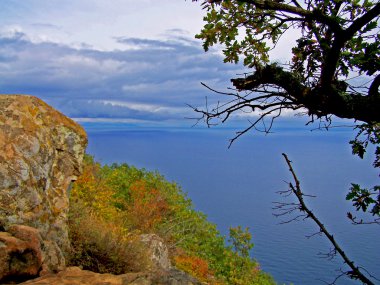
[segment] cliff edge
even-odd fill
[[[0,280],[10,279],[15,275],[23,277],[36,276],[59,271],[65,269],[65,256],[69,253],[70,247],[67,224],[68,202],[68,193],[71,183],[81,174],[81,166],[87,142],[87,137],[83,128],[36,97],[19,95],[0,95]]]

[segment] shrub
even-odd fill
[[[152,232],[163,219],[167,216],[169,209],[168,204],[160,192],[160,191],[155,188],[149,188],[145,181],[140,180],[133,183],[130,187],[130,200],[127,206],[128,215],[133,222],[134,226],[139,229],[143,232]]]
[[[69,235],[72,247],[69,265],[74,266],[79,266],[84,269],[102,273],[120,274],[128,272],[138,272],[143,271],[149,267],[149,261],[140,242],[135,235],[128,233],[117,221],[114,223],[107,222],[89,211],[88,207],[79,201],[74,202],[72,201],[70,205],[69,224]]]
[[[92,157],[86,156],[83,174],[78,180],[71,191],[70,222],[70,236],[73,246],[73,252],[71,260],[71,265],[80,265],[84,268],[99,272],[122,273],[130,271],[141,271],[150,267],[140,243],[136,242],[137,233],[155,233],[163,238],[169,247],[172,260],[176,266],[208,284],[219,285],[223,284],[238,285],[264,285],[275,284],[271,277],[259,269],[258,263],[249,256],[249,252],[252,247],[251,236],[247,229],[243,231],[240,227],[230,229],[230,246],[226,246],[226,239],[218,231],[215,225],[209,222],[204,214],[195,210],[190,200],[177,184],[165,180],[163,176],[156,172],[150,172],[124,164],[114,164],[110,166],[102,166],[94,161]]]
[[[195,277],[199,280],[208,284],[214,285],[223,284],[221,281],[217,281],[214,277],[214,272],[210,270],[209,266],[207,261],[199,257],[195,256],[186,255],[185,252],[174,257],[174,261],[177,268],[186,272]]]

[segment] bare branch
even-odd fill
[[[359,267],[355,266],[354,262],[349,258],[339,245],[332,234],[331,234],[322,223],[308,207],[304,200],[304,195],[301,189],[299,180],[296,175],[291,163],[287,155],[283,152],[283,156],[288,166],[296,186],[289,182],[290,189],[297,199],[299,204],[299,210],[305,213],[307,217],[314,221],[318,225],[320,232],[324,234],[333,246],[333,250],[329,254],[337,252],[348,266],[351,270],[346,272],[345,274],[352,279],[358,279],[365,284],[375,284],[364,275]]]
[[[352,224],[357,225],[370,225],[375,224],[380,225],[380,218],[375,218],[371,221],[364,221],[363,219],[359,219],[355,216],[351,215],[353,214],[349,212],[347,214],[348,219],[351,220]]]

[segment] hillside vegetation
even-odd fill
[[[232,284],[237,285],[264,284],[276,284],[268,274],[261,271],[258,263],[249,256],[249,251],[253,246],[250,233],[241,227],[231,228],[228,240],[219,233],[215,225],[207,221],[206,216],[200,212],[195,210],[190,200],[177,184],[167,181],[158,172],[150,172],[124,164],[117,164],[101,166],[91,156],[86,156],[83,173],[71,190],[70,197],[70,216],[69,220],[70,234],[73,250],[70,263],[96,272],[117,274],[149,270],[150,262],[139,239],[142,234],[153,233],[163,238],[169,249],[172,264],[207,284]]]

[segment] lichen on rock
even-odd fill
[[[9,232],[14,225],[24,225],[37,229],[41,238],[42,252],[40,273],[56,272],[65,268],[65,257],[68,253],[70,248],[67,225],[68,201],[67,192],[71,183],[80,175],[83,157],[87,143],[87,137],[83,128],[36,97],[20,95],[0,95],[0,231]]]
[[[169,257],[169,252],[164,240],[155,234],[142,234],[141,237],[141,241],[145,246],[149,258],[154,268],[153,269],[164,271],[168,271],[172,268]]]

